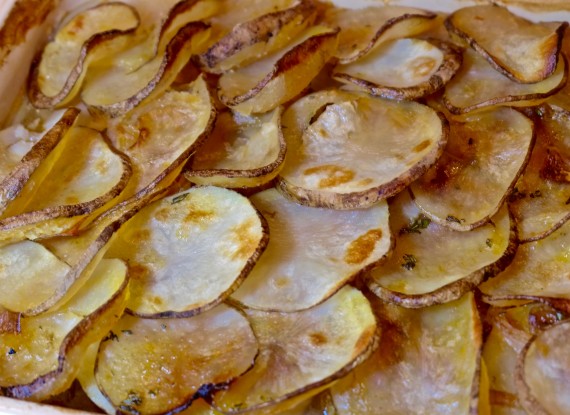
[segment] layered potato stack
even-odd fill
[[[0,131],[0,382],[0,396],[127,414],[446,414],[569,414],[570,410],[570,122],[566,23],[533,23],[496,4],[466,7],[446,16],[425,10],[378,3],[364,9],[345,9],[318,0],[88,1],[62,17],[30,68],[28,84]]]

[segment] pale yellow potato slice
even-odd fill
[[[302,395],[302,401],[318,393],[329,384],[350,371],[369,356],[376,343],[376,322],[370,305],[364,296],[357,290],[351,287],[345,287],[324,303],[307,310],[293,313],[284,313],[250,310],[244,310],[252,325],[255,334],[259,342],[259,352],[253,368],[230,384],[228,389],[216,392],[213,397],[213,406],[222,412],[230,414],[256,410],[261,414],[274,414],[275,406]]]
[[[326,11],[323,22],[331,27],[340,27],[339,44],[336,54],[342,64],[356,61],[369,53],[377,46],[391,40],[415,36],[430,29],[437,14],[416,8],[382,5],[384,6],[374,6],[358,9],[330,8]]]
[[[385,201],[363,210],[338,211],[306,207],[287,200],[275,188],[253,195],[250,200],[266,219],[269,225],[270,240],[267,248],[245,281],[231,297],[249,308],[291,312],[309,308],[327,299],[341,288],[360,272],[382,261],[391,250],[392,240],[388,222],[388,207]]]
[[[127,39],[125,35],[132,33],[139,25],[139,16],[134,8],[119,1],[95,6],[75,15],[60,28],[52,41],[46,45],[38,62],[32,66],[28,91],[29,97],[34,106],[41,108],[50,108],[67,104],[76,96],[81,87],[87,71],[90,65],[111,56],[126,46]]]
[[[398,102],[373,98],[367,95],[334,90],[326,90],[309,95],[292,104],[283,116],[284,133],[288,149],[285,165],[278,178],[278,187],[285,195],[305,205],[341,209],[350,209],[370,206],[399,192],[423,174],[439,158],[447,139],[447,123],[432,108],[413,102]]]
[[[544,80],[533,84],[522,84],[511,80],[497,71],[482,57],[468,48],[464,53],[462,66],[455,77],[446,85],[443,100],[446,107],[453,114],[457,115],[464,114],[492,106],[528,106],[537,105],[558,92],[566,83],[568,69],[566,59],[562,56],[553,74]]]
[[[369,54],[355,62],[336,66],[333,72],[333,78],[376,96],[393,99],[417,99],[433,93],[442,88],[456,73],[462,63],[462,51],[451,44],[435,40],[409,39],[400,39],[386,42]]]
[[[87,284],[77,292],[65,309],[34,317],[25,317],[21,319],[22,331],[18,334],[0,334],[0,342],[8,351],[0,354],[0,389],[3,395],[22,399],[41,400],[62,392],[70,386],[77,372],[84,354],[90,344],[100,341],[118,320],[125,307],[128,293],[127,284],[127,269],[125,264],[118,260],[108,260],[100,263]]]
[[[475,301],[471,292],[457,301],[416,310],[410,310],[383,303],[378,304],[379,325],[382,330],[380,345],[374,354],[361,365],[332,387],[333,401],[339,415],[361,415],[373,413],[398,414],[476,414],[479,386],[479,366],[482,343],[481,327]]]
[[[269,111],[293,98],[303,91],[318,74],[332,56],[336,48],[338,31],[322,26],[313,26],[299,34],[287,47],[277,51],[247,66],[223,74],[219,79],[218,94],[222,103],[243,114],[260,113]]]
[[[487,222],[499,209],[521,174],[529,158],[534,140],[534,127],[532,121],[514,109],[498,107],[483,113],[473,115],[463,121],[450,121],[450,135],[442,156],[430,170],[410,187],[416,203],[432,220],[456,230],[465,231],[478,227]]]
[[[102,392],[116,409],[122,412],[144,414],[167,413],[184,409],[209,388],[225,385],[252,367],[258,351],[257,341],[249,322],[240,312],[226,305],[220,305],[214,309],[194,317],[171,319],[143,319],[125,314],[113,328],[107,341],[101,342],[98,354],[94,377]]]
[[[464,7],[453,13],[446,19],[445,25],[448,30],[466,41],[471,47],[485,58],[494,68],[510,78],[514,81],[524,83],[535,83],[543,80],[553,73],[556,68],[563,35],[568,23],[553,22],[535,23],[520,17],[510,12],[507,8],[494,5],[478,5],[470,7]]]
[[[233,112],[223,112],[218,115],[212,132],[204,143],[196,152],[190,161],[184,174],[187,180],[198,185],[214,185],[231,188],[249,188],[261,186],[275,178],[283,166],[286,150],[286,146],[281,127],[281,119],[282,109],[278,108],[271,112],[258,116],[246,116]]]
[[[401,192],[390,205],[390,225],[392,234],[396,237],[395,250],[387,261],[370,271],[366,276],[367,286],[381,299],[406,307],[417,308],[456,300],[488,278],[494,276],[508,265],[515,255],[517,245],[515,228],[511,223],[506,205],[486,224],[470,232],[458,232],[433,222],[418,209],[407,192]]]

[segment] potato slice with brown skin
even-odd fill
[[[83,356],[89,345],[100,340],[118,320],[124,309],[128,293],[127,286],[127,266],[119,260],[108,260],[100,263],[88,283],[74,296],[65,309],[34,317],[22,318],[22,331],[18,334],[0,334],[0,342],[7,350],[0,354],[1,358],[0,395],[23,399],[42,400],[68,389],[74,379]]]
[[[247,319],[238,311],[226,305],[220,305],[214,309],[191,318],[154,320],[125,315],[112,330],[109,341],[102,342],[99,349],[94,377],[103,393],[117,410],[123,413],[150,414],[161,414],[181,411],[210,389],[228,383],[252,367],[258,351],[257,340]]]
[[[479,366],[482,343],[481,326],[473,294],[469,293],[455,302],[416,310],[410,310],[391,305],[379,303],[377,310],[382,335],[379,347],[371,357],[332,387],[333,401],[339,415],[360,415],[372,413],[401,414],[477,414],[480,376]]]
[[[401,192],[390,205],[390,224],[392,234],[396,236],[395,250],[387,261],[369,272],[366,276],[367,286],[381,299],[406,307],[415,308],[448,302],[458,299],[486,279],[495,275],[507,266],[514,257],[517,245],[515,229],[509,218],[509,213],[505,204],[490,222],[470,232],[457,232],[430,221],[415,205],[407,192]]]
[[[480,5],[458,9],[445,20],[445,26],[449,31],[465,40],[476,51],[480,54],[497,70],[516,82],[529,83],[540,82],[552,74],[556,68],[563,35],[568,23],[534,23],[513,14],[506,8],[495,5]]]
[[[437,113],[428,107],[414,102],[397,102],[372,98],[365,94],[350,93],[336,90],[328,90],[309,95],[294,103],[284,114],[283,123],[288,152],[285,165],[278,178],[278,188],[286,196],[305,205],[338,209],[351,209],[370,206],[399,192],[423,174],[439,157],[447,139],[447,122]]]
[[[364,210],[338,211],[311,208],[296,204],[286,199],[273,188],[252,196],[251,201],[267,220],[271,237],[267,249],[240,288],[231,297],[249,308],[290,312],[309,308],[327,299],[341,288],[360,272],[377,264],[385,258],[392,248],[392,239],[388,223],[388,207],[385,201]]]
[[[29,82],[28,91],[29,97],[34,106],[41,108],[50,108],[67,104],[76,96],[80,89],[88,67],[96,62],[109,57],[125,47],[125,35],[133,33],[140,23],[138,14],[134,8],[123,3],[113,2],[93,7],[76,15],[61,28],[55,36],[53,41],[47,44],[38,61],[32,65]]]
[[[410,186],[415,202],[429,218],[442,225],[461,231],[471,230],[486,223],[499,209],[521,174],[529,158],[534,141],[534,127],[532,121],[514,109],[508,108],[497,108],[480,114],[476,114],[463,121],[450,121],[451,129],[449,139],[443,155],[427,173]]]
[[[393,99],[417,99],[433,93],[443,87],[456,73],[462,63],[462,52],[451,44],[436,40],[406,39],[400,39],[389,42],[385,42],[365,57],[349,64],[336,66],[332,75],[334,79],[352,85],[373,95]]]

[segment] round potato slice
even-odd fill
[[[284,133],[288,148],[288,154],[285,165],[278,178],[278,187],[285,195],[305,205],[338,209],[351,209],[370,206],[399,192],[425,172],[439,158],[447,139],[447,123],[432,108],[413,102],[397,102],[372,98],[366,95],[333,90],[329,90],[308,95],[292,105],[283,116]]]
[[[352,85],[373,95],[391,99],[417,99],[433,93],[443,87],[455,74],[461,65],[462,57],[462,52],[451,44],[435,40],[409,39],[401,39],[390,42],[386,42],[365,57],[349,64],[336,66],[333,73],[333,79]]]
[[[154,320],[125,315],[113,328],[107,340],[101,343],[96,364],[95,379],[101,390],[116,410],[127,413],[148,414],[160,414],[176,412],[187,407],[204,392],[210,388],[227,384],[253,366],[258,350],[257,340],[248,321],[240,312],[226,305],[221,305],[216,308],[200,315],[189,318]]]
[[[465,231],[476,228],[487,222],[499,209],[521,174],[529,158],[534,139],[534,127],[532,121],[512,108],[497,108],[480,114],[472,115],[464,121],[451,121],[450,136],[442,156],[430,170],[410,187],[416,203],[427,216],[438,223],[456,230]]]
[[[256,410],[260,413],[274,414],[275,405],[304,394],[303,399],[309,399],[311,390],[316,395],[325,386],[347,373],[364,360],[373,350],[376,343],[376,322],[369,303],[359,291],[350,287],[345,287],[324,303],[310,309],[294,313],[281,313],[251,310],[244,310],[259,341],[260,350],[253,368],[230,384],[228,389],[216,392],[213,398],[213,406],[224,413],[239,413]]]
[[[516,232],[512,229],[506,204],[494,217],[490,222],[470,232],[457,232],[433,222],[418,209],[407,192],[401,192],[390,206],[390,222],[392,233],[396,235],[395,250],[387,261],[371,271],[367,276],[367,285],[381,299],[406,307],[417,308],[456,300],[486,279],[495,275],[507,266],[514,257],[517,245]]]
[[[250,199],[254,205],[268,221],[271,238],[267,248],[244,283],[231,297],[250,308],[279,311],[295,311],[309,308],[325,300],[336,292],[359,272],[372,266],[384,259],[391,249],[391,236],[388,223],[388,207],[385,201],[365,210],[338,211],[301,206],[286,199],[275,188],[255,195]]]
[[[107,253],[107,257],[123,259],[128,262],[132,278],[131,287],[132,296],[127,307],[134,314],[147,317],[189,316],[211,308],[222,301],[236,289],[250,271],[267,244],[266,224],[247,199],[235,192],[215,187],[196,188],[165,198],[144,208],[123,227]]]

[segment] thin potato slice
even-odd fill
[[[258,349],[257,342],[249,322],[240,312],[226,305],[221,305],[214,309],[191,318],[154,320],[125,315],[113,329],[109,340],[101,343],[98,354],[95,372],[95,379],[101,390],[115,408],[121,412],[143,414],[161,414],[184,409],[200,396],[202,389],[226,384],[248,370],[253,365]]]
[[[218,304],[234,291],[248,274],[267,244],[267,234],[265,223],[247,199],[235,192],[215,187],[202,187],[168,197],[144,208],[122,228],[107,253],[107,257],[123,259],[128,262],[132,276],[131,290],[133,294],[128,305],[129,311],[142,317],[156,317],[191,316]]]
[[[408,37],[413,37],[431,28],[436,14],[421,9],[397,6],[383,6],[358,9],[328,8],[323,21],[331,27],[340,27],[339,44],[336,54],[342,64],[353,62],[363,57],[373,50],[373,48],[388,41]]]
[[[134,7],[118,2],[97,5],[76,15],[60,28],[53,41],[47,44],[42,53],[40,61],[32,66],[28,91],[30,100],[34,106],[41,108],[50,108],[67,104],[77,95],[85,77],[88,67],[93,63],[108,58],[125,46],[125,35],[132,33],[140,23],[138,15]]]
[[[365,57],[355,62],[335,67],[333,74],[335,79],[368,92],[372,95],[393,99],[404,99],[413,100],[429,95],[442,88],[456,73],[462,63],[462,52],[451,44],[435,40],[409,39],[401,39],[390,42],[386,42]]]
[[[184,175],[188,181],[201,185],[214,185],[231,188],[250,187],[257,187],[269,182],[275,178],[281,169],[285,158],[286,146],[281,127],[281,108],[260,116],[246,116],[231,112],[223,112],[218,115],[213,131],[205,142],[193,156]]]
[[[262,113],[271,110],[297,96],[323,68],[336,49],[338,30],[333,30],[323,26],[314,26],[304,31],[293,40],[289,46],[245,67],[226,73],[219,78],[218,94],[222,103],[243,114]]]
[[[516,82],[527,83],[535,83],[543,80],[552,74],[556,68],[563,35],[568,23],[534,23],[513,14],[506,8],[495,5],[480,5],[463,8],[451,14],[445,21],[445,26],[449,31],[465,40],[476,51],[480,54],[496,69]]]
[[[514,109],[500,107],[483,113],[472,115],[464,121],[452,121],[449,139],[443,155],[429,171],[410,187],[416,203],[432,220],[456,230],[465,231],[476,228],[487,222],[499,209],[521,174],[529,158],[534,139],[534,127],[532,121]]]
[[[245,310],[260,344],[259,354],[252,369],[229,385],[229,389],[216,392],[213,398],[213,406],[224,413],[239,413],[256,410],[273,415],[274,406],[304,394],[303,400],[310,398],[311,392],[315,395],[331,382],[346,374],[370,355],[376,344],[376,322],[369,303],[359,291],[350,287],[345,287],[324,303],[307,310],[294,313],[280,313],[250,310]]]
[[[439,158],[447,139],[447,123],[432,108],[413,102],[397,102],[372,98],[364,94],[356,94],[335,90],[330,90],[311,94],[294,103],[284,114],[283,123],[288,150],[285,166],[279,176],[278,188],[287,196],[305,205],[341,209],[350,209],[369,206],[399,192],[423,174]]]
[[[455,77],[446,85],[443,100],[446,107],[452,114],[459,115],[493,106],[526,106],[537,105],[556,93],[566,84],[568,69],[566,58],[562,55],[553,74],[544,80],[533,84],[521,84],[511,80],[495,70],[487,61],[472,50],[467,49],[464,53],[462,66]]]
[[[364,210],[338,211],[312,208],[298,205],[286,199],[273,188],[252,196],[251,201],[267,220],[271,237],[267,248],[248,277],[232,297],[249,308],[291,312],[309,308],[325,300],[335,293],[359,272],[372,266],[384,259],[391,249],[391,235],[388,223],[388,207],[385,201]]]
[[[506,205],[493,217],[492,221],[470,232],[457,232],[430,221],[415,205],[407,192],[402,192],[390,205],[390,222],[392,234],[396,235],[395,250],[387,261],[371,271],[366,277],[368,287],[381,299],[406,307],[417,308],[456,300],[485,280],[501,271],[512,261],[516,251],[516,234],[511,225]]]
[[[9,350],[1,354],[0,391],[2,395],[22,399],[41,400],[57,394],[68,388],[75,377],[84,354],[89,345],[100,340],[118,320],[125,307],[128,293],[127,286],[127,268],[120,260],[108,260],[100,263],[89,281],[73,298],[68,304],[65,310],[56,311],[35,317],[21,318],[22,330],[20,334],[0,334],[0,343]]]
[[[369,359],[332,387],[333,401],[339,415],[361,415],[374,413],[391,414],[476,414],[479,385],[479,366],[482,341],[481,327],[473,295],[469,293],[455,302],[416,310],[410,310],[387,304],[379,304],[378,310],[382,334],[379,348]]]

